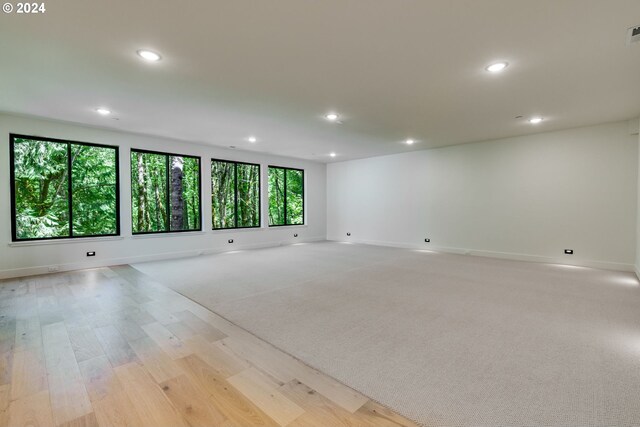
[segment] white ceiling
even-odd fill
[[[625,45],[627,28],[640,23],[640,0],[259,0],[211,1],[56,0],[46,2],[47,12],[42,15],[0,14],[0,110],[222,146],[229,146],[321,161],[337,161],[627,119],[640,115],[640,44]],[[145,63],[134,54],[140,47],[160,51],[164,60],[154,64]],[[511,65],[500,75],[489,74],[483,68],[494,60],[507,60]],[[331,109],[341,113],[343,124],[328,123],[321,117]],[[94,108],[107,105],[118,119],[96,115]],[[526,117],[541,115],[546,120],[536,127],[525,122]],[[243,140],[253,133],[260,139],[255,145]],[[410,147],[400,141],[409,137],[420,141]],[[327,156],[332,150],[339,154],[334,160]]]

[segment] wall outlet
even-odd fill
[[[564,254],[571,255],[575,254],[573,249],[565,249],[564,252]]]
[[[234,240],[233,239],[229,239],[228,242],[230,244],[234,243]]]
[[[96,252],[94,251],[89,251],[91,252],[86,252],[86,256],[89,257],[94,257],[96,256]]]

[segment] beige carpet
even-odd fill
[[[634,274],[390,248],[325,242],[134,265],[137,269],[206,306],[276,346],[393,409],[427,426],[640,426],[640,288]]]

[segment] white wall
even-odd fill
[[[635,269],[636,274],[640,279],[640,170],[638,174],[637,199],[637,213],[636,236],[636,246]],[[638,145],[640,148],[640,119],[636,120],[636,125],[631,132],[636,134],[638,138]],[[638,163],[640,167],[640,149]]]
[[[332,164],[327,169],[328,239],[438,249],[511,258],[577,264],[629,270],[633,269],[636,249],[638,138],[630,134],[627,121],[569,130],[448,147]],[[565,248],[575,249],[573,257],[562,253]],[[424,243],[425,236],[431,238],[431,244]]]
[[[0,278],[43,273],[49,271],[51,267],[64,270],[192,255],[209,252],[275,245],[305,241],[322,240],[326,239],[326,168],[324,164],[251,152],[219,148],[154,137],[129,134],[26,117],[0,114]],[[34,244],[11,244],[10,182],[9,171],[9,133],[25,134],[120,146],[121,238],[85,239],[43,242]],[[203,232],[183,233],[146,236],[131,236],[129,151],[131,147],[201,156],[203,177],[202,191]],[[263,200],[262,213],[263,229],[211,231],[211,213],[210,157],[258,163],[262,165]],[[270,228],[266,227],[267,213],[266,172],[269,164],[305,169],[306,226]],[[86,251],[96,251],[96,258],[86,258]],[[233,244],[226,243],[231,238],[235,240]],[[298,239],[292,236],[298,232]]]

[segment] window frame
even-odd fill
[[[269,227],[283,227],[302,226],[306,225],[306,191],[305,170],[298,168],[288,167],[272,165],[268,165],[267,174],[269,173],[269,169],[271,168],[284,170],[284,214],[285,224],[268,224]],[[287,218],[287,170],[298,171],[302,173],[302,216],[303,222],[300,224],[286,224]],[[267,187],[267,197],[269,197],[268,191],[270,190]],[[269,184],[269,178],[267,175],[267,183]]]
[[[199,156],[173,153],[144,149],[130,148],[129,160],[130,166],[130,176],[133,169],[131,162],[131,157],[132,153],[136,153],[167,156],[167,170],[165,174],[167,193],[166,199],[167,211],[167,220],[169,224],[167,224],[167,230],[157,231],[151,231],[135,232],[133,229],[133,179],[130,184],[131,205],[131,228],[132,236],[151,235],[155,234],[184,233],[202,232],[203,219],[202,212],[202,158]],[[170,209],[170,174],[169,159],[172,157],[178,157],[198,159],[199,164],[198,183],[199,207],[198,213],[199,217],[199,228],[186,230],[170,230],[170,218],[171,214]]]
[[[262,179],[261,175],[262,171],[262,165],[258,163],[254,163],[223,159],[211,158],[211,162],[219,162],[230,163],[234,165],[234,221],[235,227],[216,228],[213,223],[213,199],[212,202],[212,231],[236,230],[241,229],[251,229],[262,228]],[[254,226],[248,226],[238,227],[238,179],[237,166],[239,165],[258,166],[258,192],[259,198],[258,225]],[[211,182],[213,187],[213,172],[211,172]]]
[[[12,235],[12,242],[24,242],[58,240],[71,240],[89,238],[116,237],[121,235],[120,200],[120,183],[119,146],[78,141],[66,139],[44,137],[33,135],[29,135],[9,133],[10,141],[9,147],[10,149],[10,184]],[[17,215],[15,177],[15,139],[23,139],[56,143],[64,143],[67,147],[67,162],[66,166],[68,171],[67,188],[68,195],[67,196],[69,215],[69,236],[25,238],[17,238]],[[78,145],[92,147],[115,149],[115,199],[116,229],[114,234],[106,234],[74,236],[73,233],[73,170],[71,151],[71,145]]]

